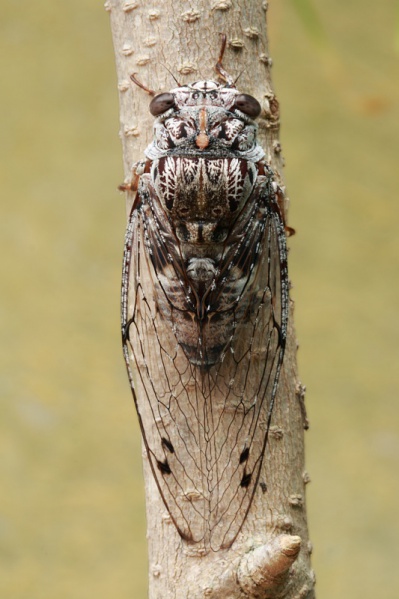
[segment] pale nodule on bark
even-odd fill
[[[262,468],[259,488],[241,532],[229,550],[203,555],[180,538],[161,499],[144,451],[144,465],[149,553],[149,599],[216,599],[272,598],[297,599],[314,598],[314,576],[310,566],[311,545],[308,538],[306,515],[305,486],[309,480],[304,463],[304,426],[306,422],[303,406],[304,389],[298,379],[296,364],[296,341],[291,308],[287,346],[274,410],[266,455]],[[183,85],[201,79],[216,79],[215,66],[220,50],[220,32],[227,34],[227,46],[223,63],[227,72],[238,79],[236,87],[258,99],[263,107],[259,120],[259,141],[266,153],[266,158],[281,183],[282,156],[279,141],[279,107],[271,84],[266,25],[267,2],[260,0],[156,0],[107,0],[105,7],[110,16],[116,59],[120,109],[120,132],[123,148],[125,180],[130,181],[132,164],[143,158],[145,148],[152,139],[154,119],[148,111],[150,96],[131,82],[130,75],[136,73],[137,79],[148,88],[157,91],[167,91],[177,86],[171,74]],[[128,197],[128,210],[133,198]]]

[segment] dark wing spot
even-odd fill
[[[169,452],[173,454],[174,452],[174,448],[171,442],[167,439],[163,437],[162,438],[162,444]]]
[[[149,106],[150,113],[154,116],[157,116],[165,112],[169,109],[173,107],[175,99],[173,94],[169,93],[161,93],[154,97],[151,102]]]
[[[240,483],[240,486],[245,488],[248,487],[251,481],[252,475],[252,473],[245,473],[244,471],[244,474]]]
[[[157,465],[162,474],[171,474],[171,470],[167,460],[166,459],[163,463],[159,460],[157,460]]]
[[[249,449],[247,446],[242,452],[239,459],[239,463],[241,464],[248,460],[249,454]]]
[[[178,528],[179,529],[177,529],[180,536],[183,540],[189,543],[193,543],[195,542],[191,533],[189,534],[188,534],[184,532]]]
[[[236,108],[253,119],[257,118],[261,111],[261,106],[259,102],[253,97],[247,94],[238,94],[235,100],[234,107]]]
[[[267,489],[267,487],[266,483],[262,482],[258,483],[260,484],[261,489],[263,493],[266,493]]]
[[[130,341],[130,326],[133,321],[133,318],[131,318],[125,325],[122,330],[122,342],[125,343],[128,341]]]
[[[284,347],[285,349],[285,337],[283,336],[281,327],[277,321],[275,319],[273,315],[273,324],[277,331],[278,335],[278,347]]]

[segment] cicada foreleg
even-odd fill
[[[137,193],[139,185],[141,175],[145,173],[149,173],[151,168],[151,163],[150,159],[145,161],[139,161],[133,164],[132,171],[132,176],[131,180],[119,185],[118,189],[123,192],[130,192],[136,194],[134,199],[133,206],[135,208],[137,203],[138,195]]]

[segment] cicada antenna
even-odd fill
[[[155,91],[150,89],[140,82],[136,77],[136,73],[134,73],[130,75],[130,79],[139,87],[145,91],[151,96],[155,96],[156,92]]]
[[[216,64],[215,69],[221,78],[227,83],[227,87],[233,87],[235,83],[232,76],[227,73],[224,68],[222,62],[226,46],[227,38],[226,34],[222,33],[220,35],[222,40],[220,52],[218,60]]]
[[[235,87],[237,82],[241,76],[245,71],[247,69],[243,69],[239,74],[234,81],[233,86]]]
[[[182,87],[182,84],[180,83],[179,82],[173,74],[171,70],[164,64],[161,63],[161,67],[162,67],[167,70],[169,74],[172,78],[173,80],[177,85],[177,87]]]
[[[166,69],[173,79],[174,80],[178,87],[182,87],[182,84],[178,81],[174,75],[167,66],[161,63],[161,66]]]

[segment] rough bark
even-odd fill
[[[179,536],[169,518],[154,481],[144,451],[143,457],[147,504],[149,559],[149,599],[212,599],[274,598],[297,599],[314,598],[314,576],[310,566],[311,545],[308,539],[305,496],[305,487],[309,479],[304,466],[304,430],[306,422],[303,405],[303,388],[298,380],[296,364],[296,341],[291,308],[288,343],[274,412],[270,438],[261,478],[267,485],[260,485],[243,529],[231,549],[202,555],[186,545]],[[132,84],[129,77],[133,72],[148,88],[159,91],[176,87],[170,72],[182,83],[215,78],[214,68],[219,52],[220,32],[227,33],[228,43],[223,65],[229,73],[239,75],[239,89],[256,97],[261,102],[263,110],[259,121],[259,140],[266,152],[266,157],[281,183],[282,160],[279,141],[279,106],[271,84],[266,25],[267,2],[258,0],[108,0],[104,6],[110,14],[115,51],[120,102],[120,134],[122,141],[126,181],[130,181],[132,164],[143,156],[144,149],[151,140],[153,120],[148,110],[149,99],[143,90]],[[128,210],[133,198],[128,197]]]

